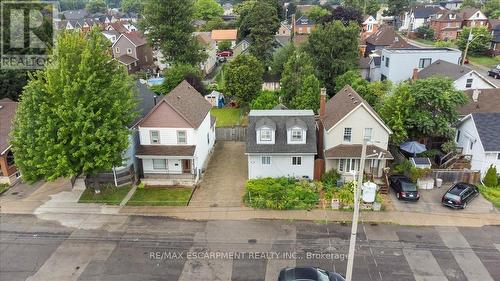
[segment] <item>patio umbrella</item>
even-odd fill
[[[425,146],[425,145],[422,144],[416,141],[408,141],[410,142],[406,142],[400,145],[400,149],[401,149],[409,153],[411,153],[415,155],[419,153],[421,153],[427,150]]]

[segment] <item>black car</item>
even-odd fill
[[[449,207],[456,208],[462,208],[462,209],[466,208],[468,203],[473,199],[478,196],[479,192],[478,188],[471,184],[461,182],[454,185],[443,195],[442,200],[442,204]]]
[[[327,271],[319,268],[311,267],[295,267],[293,268],[286,268],[282,269],[279,275],[278,281],[296,281],[300,280],[319,281],[345,281],[344,277],[338,273],[332,272]]]
[[[488,75],[494,77],[495,79],[499,79],[500,77],[500,70],[497,65],[497,67],[494,68],[488,71]]]
[[[420,196],[416,184],[412,182],[409,178],[403,175],[393,175],[389,177],[389,184],[396,194],[396,197],[400,200],[415,201],[419,200]]]

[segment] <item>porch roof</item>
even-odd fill
[[[136,152],[137,157],[138,156],[193,156],[195,151],[196,146],[192,145],[191,146],[187,145],[139,145]]]
[[[325,151],[325,155],[327,159],[330,158],[335,158],[339,159],[348,158],[361,158],[362,144],[341,144],[343,145],[338,145],[331,148]],[[367,155],[377,154],[377,156],[366,157],[369,159],[378,159],[378,154],[383,153],[382,159],[394,159],[391,153],[388,151],[373,145],[368,145],[366,151]]]

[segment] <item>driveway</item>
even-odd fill
[[[419,202],[413,202],[401,201],[397,199],[393,190],[390,190],[390,198],[396,211],[418,212],[423,213],[451,213],[455,212],[466,213],[499,213],[499,211],[495,209],[491,203],[484,198],[481,194],[469,203],[466,209],[461,209],[455,210],[451,208],[445,207],[441,204],[442,195],[447,191],[450,186],[448,185],[442,187],[429,190],[419,190],[421,196]]]
[[[242,198],[244,191],[245,182],[247,178],[247,158],[245,154],[245,142],[221,141],[217,141],[213,154],[199,187],[195,191],[189,205],[195,207],[228,207],[241,206]]]

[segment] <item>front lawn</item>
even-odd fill
[[[217,121],[215,122],[217,122],[216,126],[219,127],[229,127],[233,126],[242,125],[242,109],[236,108],[214,108],[211,110],[211,114],[216,117]]]
[[[436,41],[434,40],[425,39],[421,38],[413,38],[415,39],[411,39],[419,43],[430,46],[433,46]]]
[[[480,191],[480,192],[483,196],[484,197],[494,205],[495,207],[500,208],[500,186],[496,187],[487,187],[483,185],[479,185],[478,187]]]
[[[133,206],[186,206],[194,189],[190,188],[184,187],[146,187],[144,188],[138,188],[126,205]]]
[[[111,205],[119,205],[120,203],[130,190],[132,188],[129,185],[121,187],[116,187],[111,185],[109,186],[105,186],[100,188],[100,193],[96,194],[94,188],[87,188],[82,194],[78,202],[81,203],[103,203]]]
[[[470,62],[474,64],[481,65],[485,66],[489,68],[492,68],[499,64],[500,64],[500,56],[490,57],[492,56],[475,56],[469,55],[468,58]]]

